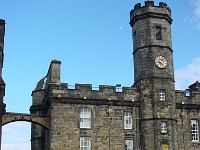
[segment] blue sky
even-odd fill
[[[15,1],[5,0],[1,0],[0,11],[0,18],[6,20],[6,25],[5,44],[4,51],[5,55],[3,73],[3,77],[6,83],[6,91],[5,102],[7,105],[7,111],[12,112],[20,112],[29,113],[29,108],[31,104],[31,93],[40,79],[46,75],[50,61],[56,58],[62,62],[61,67],[61,81],[73,85],[76,83],[89,83],[96,87],[101,84],[114,85],[119,83],[123,86],[131,86],[133,83],[133,69],[131,28],[129,25],[129,13],[136,3],[143,3],[143,0],[81,0],[61,0],[57,1],[53,0],[28,0],[19,0]],[[200,24],[200,0],[184,0],[182,1],[164,0],[172,10],[172,16],[173,20],[172,29],[172,34],[176,85],[176,89],[185,89],[196,80],[200,80],[200,53],[199,46]],[[26,150],[30,149],[30,123],[20,122],[15,122],[7,125],[3,127],[3,150]],[[159,1],[155,0],[156,5]]]

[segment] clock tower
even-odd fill
[[[175,128],[176,124],[175,115],[175,93],[174,78],[173,55],[171,36],[171,27],[172,21],[170,8],[168,7],[166,3],[160,2],[158,6],[154,6],[154,1],[146,1],[144,7],[139,3],[135,5],[133,10],[131,10],[130,15],[130,24],[132,28],[133,44],[134,72],[134,86],[137,87],[140,93],[140,128],[141,138],[140,140],[141,150],[162,150],[166,149],[173,150],[177,149],[176,146],[176,135]]]

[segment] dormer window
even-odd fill
[[[190,97],[190,92],[187,88],[187,90],[185,90],[185,95],[186,97]]]

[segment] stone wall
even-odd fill
[[[80,145],[80,136],[89,137],[92,139],[91,143],[92,149],[106,150],[110,148],[114,150],[120,150],[124,148],[124,139],[131,139],[138,142],[139,131],[137,123],[137,119],[139,118],[138,113],[135,109],[138,109],[138,91],[134,88],[123,88],[123,92],[116,92],[116,86],[100,86],[98,90],[92,90],[92,86],[87,84],[76,84],[75,89],[69,89],[66,87],[59,86],[58,84],[52,84],[49,88],[49,99],[47,99],[51,104],[49,107],[51,119],[51,135],[50,146],[52,150],[63,150],[63,148],[71,150],[75,150],[79,149]],[[91,108],[92,112],[92,125],[91,129],[80,129],[79,124],[80,113],[80,108]],[[124,130],[124,121],[123,115],[126,110],[132,112],[133,125],[133,129],[129,130]],[[137,145],[135,142],[135,148]]]
[[[199,150],[200,148],[200,142],[196,142],[192,141],[191,128],[191,122],[190,124],[191,119],[196,119],[200,122],[199,117],[200,119],[200,97],[199,93],[200,93],[199,89],[196,91],[190,90],[190,95],[187,95],[186,97],[186,92],[184,91],[176,91],[177,110],[176,112],[177,126],[178,139],[178,143],[179,149],[190,150]]]
[[[54,101],[51,106],[51,150],[61,150],[66,149],[71,150],[75,150],[79,149],[80,145],[80,137],[90,137],[91,141],[92,149],[101,150],[105,150],[109,149],[109,143],[112,150],[120,150],[124,149],[124,141],[126,138],[135,140],[136,134],[136,123],[135,109],[134,107],[120,106],[99,105],[81,104],[56,103],[56,100],[52,100]],[[91,108],[92,112],[92,125],[91,129],[80,129],[79,124],[79,109],[84,107]],[[124,111],[128,111],[132,112],[133,116],[133,130],[124,130],[123,119],[123,115]]]

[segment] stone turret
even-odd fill
[[[140,145],[142,150],[157,150],[164,149],[165,146],[168,149],[176,149],[176,142],[175,138],[176,134],[175,129],[176,122],[174,118],[175,118],[175,92],[174,79],[173,56],[172,44],[171,35],[171,27],[172,21],[170,8],[168,7],[166,3],[160,2],[158,6],[154,6],[154,1],[145,1],[144,7],[139,3],[135,5],[133,10],[131,10],[130,15],[130,24],[132,28],[133,46],[134,68],[134,85],[138,90],[140,94],[140,107],[141,137],[141,141]],[[166,130],[162,130],[164,125],[165,129]]]
[[[134,79],[135,83],[142,79],[148,78],[153,76],[156,77],[164,77],[174,79],[173,63],[173,59],[171,54],[173,51],[172,49],[171,30],[170,26],[172,22],[171,15],[171,11],[167,4],[162,2],[159,3],[159,6],[155,6],[153,1],[146,1],[144,7],[139,3],[135,5],[133,10],[131,10],[130,15],[130,24],[132,28],[133,45],[134,65]],[[169,67],[167,67],[161,71],[154,65],[154,59],[155,55],[160,53],[161,56],[168,57],[167,63]],[[148,53],[143,53],[144,51],[148,51]],[[154,49],[154,51],[151,50]]]

